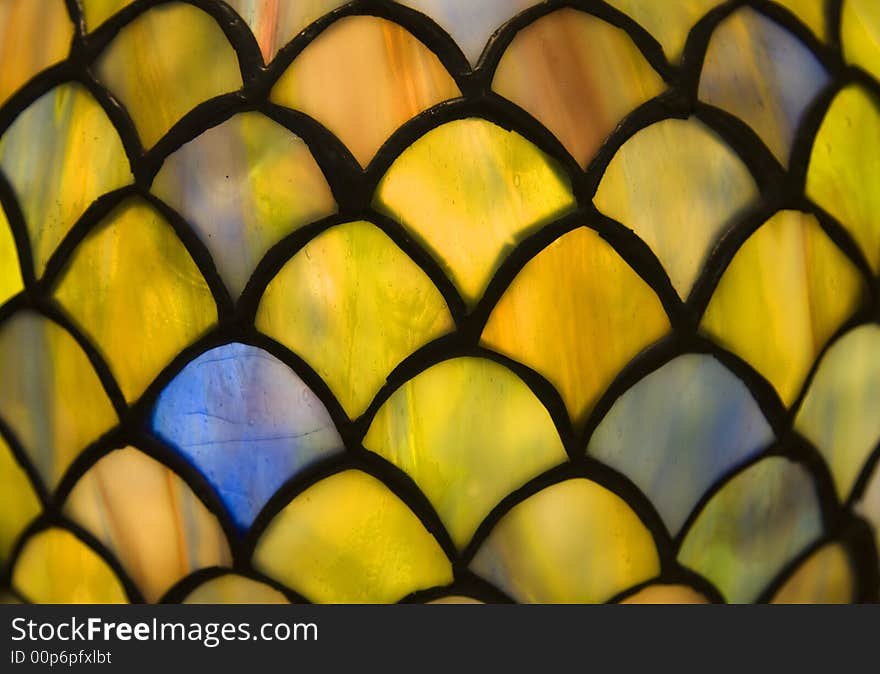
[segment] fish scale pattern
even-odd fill
[[[15,602],[561,602],[869,602],[878,600],[880,505],[880,223],[876,204],[880,174],[880,15],[871,0],[473,2],[442,0],[323,2],[47,0],[38,17],[20,2],[0,2],[0,320],[0,599]]]

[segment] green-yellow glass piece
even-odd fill
[[[680,297],[687,297],[712,248],[731,223],[758,195],[756,184],[740,158],[710,130],[697,120],[692,118],[687,120],[667,119],[640,130],[620,148],[608,166],[593,201],[599,210],[630,228],[648,244],[663,265]]]
[[[289,604],[284,594],[264,583],[242,576],[230,573],[208,580],[189,593],[183,603],[188,604]]]
[[[6,442],[0,436],[0,514],[0,568],[4,568],[19,535],[40,511],[40,503],[26,473],[16,460]]]
[[[0,305],[4,304],[7,300],[22,291],[24,287],[16,244],[4,211],[0,206]]]
[[[419,347],[453,329],[454,325],[443,297],[420,268],[400,250],[386,234],[368,222],[359,221],[334,227],[312,240],[287,263],[267,288],[256,316],[256,328],[288,347],[306,360],[327,383],[352,419],[364,411],[393,368]]]
[[[483,519],[504,496],[539,474],[566,461],[566,453],[549,413],[526,385],[504,366],[489,360],[468,357],[444,361],[424,371],[398,389],[380,408],[363,442],[364,446],[387,459],[409,475],[430,500],[457,546],[463,549]]]
[[[134,198],[119,206],[80,244],[55,293],[58,300],[96,344],[106,359],[126,399],[132,401],[139,397],[160,370],[186,346],[205,332],[217,319],[217,309],[210,291],[198,268],[168,223],[151,206]]]
[[[582,227],[560,237],[525,265],[492,311],[481,338],[483,344],[531,367],[547,378],[559,391],[575,424],[583,423],[596,401],[624,365],[641,350],[664,335],[670,328],[669,320],[656,294],[618,255],[614,249],[593,230]]]
[[[452,581],[451,565],[437,542],[403,502],[374,477],[357,470],[347,470],[320,481],[299,495],[276,516],[257,543],[253,561],[256,568],[317,603],[386,603],[396,601],[415,591],[448,584]]]
[[[105,193],[124,186],[132,181],[130,166],[119,136],[103,109],[81,84],[67,83],[58,86],[40,97],[18,116],[0,140],[0,166],[13,186],[26,222],[37,276],[41,276],[50,256],[77,220],[94,200]]]
[[[660,572],[659,558],[650,532],[623,499],[596,483],[586,479],[576,478],[548,487],[515,506],[499,521],[474,558],[471,569],[519,601],[526,603],[595,603],[605,601],[627,588],[650,579]]]
[[[169,157],[154,180],[152,191],[184,216],[193,227],[211,254],[230,292],[235,296],[241,293],[256,265],[272,245],[301,226],[335,212],[336,206],[327,182],[305,143],[277,123],[256,112],[240,114],[204,132]]]
[[[839,544],[828,544],[811,554],[794,572],[775,595],[773,599],[773,604],[845,604],[853,601],[856,580],[846,549]]]
[[[665,87],[662,79],[649,65],[626,32],[591,15],[566,7],[547,15],[518,32],[499,62],[493,82],[493,89],[526,110],[551,130],[581,165],[585,167],[622,118],[639,105],[662,92]]]
[[[469,305],[476,304],[491,277],[510,249],[529,235],[573,208],[575,204],[568,179],[553,161],[520,135],[478,118],[468,118],[447,123],[430,131],[406,149],[391,166],[378,186],[374,202],[376,208],[402,223],[437,259]]]
[[[227,2],[241,17],[248,24],[256,39],[265,62],[269,63],[280,49],[310,24],[338,7],[347,4],[347,0],[227,0]]]
[[[827,340],[855,310],[861,301],[864,284],[857,270],[827,236],[812,215],[794,211],[781,211],[764,223],[742,246],[724,273],[703,316],[701,327],[723,346],[743,358],[774,386],[784,404],[789,405],[794,401],[810,368]]]
[[[822,534],[822,518],[813,479],[804,468],[781,457],[769,457],[755,464],[735,476],[716,493],[695,520],[684,540],[678,556],[680,562],[710,580],[730,603],[754,602],[774,576]]]
[[[850,332],[833,345],[824,356],[795,420],[795,429],[809,439],[823,454],[833,476],[839,497],[845,501],[871,452],[880,443],[880,415],[877,410],[880,399],[880,326],[872,324],[862,326]]]
[[[807,195],[837,219],[852,235],[876,273],[880,273],[880,220],[876,217],[880,209],[880,191],[876,187],[880,174],[880,106],[864,89],[856,85],[849,85],[834,98],[817,134],[810,159],[806,185]]]
[[[825,0],[774,0],[776,5],[780,5],[792,12],[795,16],[813,32],[815,36],[824,41],[827,35],[826,16],[826,4]]]
[[[679,60],[690,30],[697,21],[715,7],[722,4],[723,0],[663,0],[662,2],[641,0],[607,0],[608,4],[628,15],[649,32],[661,45],[668,59],[673,63]]]
[[[626,604],[651,604],[655,605],[704,604],[710,603],[704,596],[689,586],[681,585],[653,584],[644,588],[619,603]]]
[[[120,10],[134,2],[134,0],[79,0],[82,7],[86,30],[90,32],[96,29],[108,19]]]
[[[0,327],[0,416],[9,425],[48,487],[53,488],[76,456],[84,447],[114,426],[117,420],[114,410],[86,355],[69,333],[43,316],[25,310],[9,318]]]
[[[30,601],[42,604],[119,604],[128,602],[124,589],[113,571],[99,555],[72,533],[64,529],[50,528],[37,533],[28,540],[17,560],[12,575],[12,585]]]
[[[880,77],[880,5],[874,0],[844,0],[841,18],[841,38],[844,55],[847,61],[864,69],[876,78]]]
[[[829,76],[816,56],[789,30],[751,7],[743,7],[727,17],[712,33],[701,71],[699,89],[699,98],[740,118],[759,136],[782,164],[788,164],[791,147],[805,110],[829,80]]]
[[[64,504],[65,513],[102,542],[116,557],[148,601],[155,601],[176,582],[199,568],[230,565],[231,557],[227,541],[218,522],[181,478],[168,468],[134,448],[112,451],[89,469],[77,483]]]
[[[64,0],[40,0],[36,2],[17,0],[0,0],[0,62],[3,66],[0,70],[0,104],[40,71],[64,59],[69,51],[74,30]]]
[[[213,97],[238,90],[242,83],[237,56],[220,27],[210,15],[192,5],[175,2],[149,9],[124,26],[96,62],[96,75],[122,103],[132,118],[144,147],[151,147],[182,117],[195,106]]]
[[[271,93],[274,102],[303,112],[318,120],[343,142],[362,166],[366,166],[381,146],[396,129],[412,117],[435,104],[460,95],[458,88],[435,54],[400,25],[381,18],[370,16],[350,16],[334,22],[297,57],[277,82]]]

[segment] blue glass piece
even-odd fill
[[[248,528],[267,501],[283,483],[313,462],[342,451],[343,443],[324,405],[290,368],[263,350],[242,344],[233,343],[209,350],[187,365],[159,396],[151,421],[152,431],[186,458],[213,486],[240,530]]]
[[[774,440],[772,431],[745,385],[710,355],[687,354],[672,360],[637,383],[616,401],[593,435],[588,450],[590,454],[629,477],[651,499],[673,536],[678,531],[703,493],[728,471],[758,453]]]

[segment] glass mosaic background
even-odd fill
[[[535,3],[529,0],[285,1],[0,0],[0,592],[5,601],[64,602],[506,602],[840,602],[877,600],[880,513],[880,83],[880,3],[870,0],[621,0]]]

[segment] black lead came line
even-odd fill
[[[877,98],[877,83],[857,69],[845,69],[840,52],[840,1],[827,3],[831,47],[824,46],[787,10],[766,2],[726,2],[694,25],[680,66],[669,65],[658,42],[625,15],[601,1],[550,2],[528,9],[509,21],[490,38],[476,67],[472,70],[454,40],[428,17],[390,2],[354,1],[307,27],[266,67],[250,29],[225,4],[204,0],[186,0],[213,16],[237,54],[244,84],[242,90],[205,102],[186,115],[150,151],[143,150],[128,112],[90,72],[95,57],[130,21],[163,1],[136,0],[87,36],[79,3],[66,0],[77,30],[69,60],[37,75],[0,109],[0,128],[6,128],[36,97],[63,81],[80,81],[96,97],[120,135],[135,176],[135,192],[149,199],[148,187],[165,158],[180,146],[239,111],[257,109],[306,140],[341,208],[336,220],[379,219],[371,207],[371,196],[384,171],[413,141],[443,121],[475,115],[516,130],[564,167],[579,201],[594,220],[579,224],[594,227],[602,221],[590,202],[607,163],[625,139],[658,119],[704,112],[704,120],[731,145],[762,182],[768,204],[790,201],[792,187],[755,132],[724,113],[700,106],[695,96],[703,56],[713,29],[733,11],[748,4],[771,17],[818,55],[840,88],[843,78],[859,80]],[[335,136],[317,122],[267,101],[270,88],[291,61],[335,20],[357,14],[379,16],[401,24],[435,53],[459,85],[464,97],[424,111],[395,132],[364,171]],[[564,147],[540,123],[515,105],[491,92],[491,81],[500,58],[518,31],[540,17],[567,5],[583,10],[624,29],[648,61],[670,85],[670,91],[629,115],[584,173]],[[254,316],[261,292],[281,265],[304,241],[291,234],[291,243],[258,265],[238,308],[234,308],[207,253],[186,222],[169,209],[163,211],[211,286],[220,308],[221,323],[216,332],[179,355],[158,377],[142,400],[151,400],[190,358],[209,344],[238,339],[270,349],[301,376],[310,370],[303,361],[243,323]],[[389,379],[387,394],[441,353],[472,353],[496,357],[473,347],[481,327],[504,288],[498,277],[509,277],[547,245],[546,235],[518,248],[513,262],[502,264],[473,318],[467,316],[460,297],[431,256],[400,227],[387,221],[380,224],[432,280],[446,299],[462,335],[425,348],[428,360],[417,356],[398,367]],[[613,247],[664,300],[674,326],[670,339],[673,351],[701,346],[721,357],[750,390],[777,430],[788,427],[774,391],[746,364],[735,366],[738,359],[692,337],[704,301],[679,302],[654,254],[634,239],[612,235],[619,223],[607,223]],[[118,435],[111,434],[108,444],[119,444],[121,438],[137,438],[176,470],[217,517],[229,537],[232,524],[212,488],[166,449],[161,451],[142,435],[148,406],[136,403],[129,411],[100,355],[80,333],[78,338],[123,418]],[[0,181],[0,196],[11,225],[27,289],[38,306],[51,307],[38,299],[60,272],[76,245],[97,222],[98,205],[53,256],[44,283],[34,279],[27,229],[11,188],[5,180]],[[537,373],[509,361],[548,409],[572,458],[577,462],[599,417],[595,413],[583,438],[575,436],[558,393]],[[353,422],[345,416],[326,384],[313,372],[304,379],[321,398],[350,447],[358,445],[378,404],[371,405],[372,412]],[[819,105],[797,134],[792,170],[796,177],[804,167],[827,105]],[[658,360],[639,354],[617,379],[596,408],[607,408],[625,389],[623,382],[637,381]],[[819,221],[863,273],[870,272],[851,236],[829,215],[822,213]],[[415,486],[399,494],[421,519],[440,539],[448,536]],[[827,494],[827,466],[814,466],[816,455],[808,452],[811,476],[820,469],[819,494],[826,511],[836,508]],[[109,446],[98,442],[69,475],[68,488]],[[411,479],[370,458],[370,468],[388,485]],[[707,266],[696,286],[711,289],[721,276],[714,263]],[[453,587],[474,585],[466,570],[458,569]],[[876,571],[861,596],[876,599]],[[672,564],[661,577],[681,576]],[[15,458],[26,461],[30,477],[37,475],[25,456]],[[234,567],[248,573],[247,563],[238,560]],[[627,502],[647,500],[622,493]],[[870,543],[862,554],[877,557]],[[293,479],[291,489],[300,490],[303,483]],[[553,240],[568,226],[555,229]],[[736,230],[744,234],[754,222]],[[733,245],[723,257],[733,258]],[[667,359],[663,346],[655,351]]]

